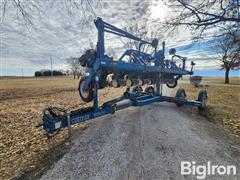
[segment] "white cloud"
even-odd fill
[[[68,1],[62,0],[56,1],[52,0],[48,1],[41,1],[37,2],[42,12],[37,11],[36,9],[31,10],[27,9],[30,13],[32,21],[34,25],[26,28],[19,13],[16,16],[16,10],[9,2],[6,14],[1,29],[1,49],[3,65],[3,68],[16,68],[20,66],[23,66],[28,69],[47,68],[50,62],[49,58],[52,56],[55,62],[55,67],[61,69],[66,68],[65,61],[66,58],[72,56],[79,57],[83,52],[83,50],[90,47],[90,42],[96,43],[97,39],[97,32],[93,22],[95,15],[101,17],[106,21],[117,26],[122,27],[130,23],[130,19],[135,21],[134,22],[148,21],[151,26],[156,26],[155,19],[154,17],[162,19],[166,16],[167,9],[165,9],[165,4],[154,0],[128,0],[120,1],[114,0],[92,1],[93,10],[87,3],[83,4],[85,12],[82,11],[81,6],[78,8],[71,7]],[[184,29],[178,29],[178,35],[171,37],[165,37],[167,47],[181,47],[192,43],[192,34]],[[187,56],[191,59],[197,58],[199,62],[203,67],[207,67],[209,63],[203,63],[199,60],[202,56],[201,51],[191,51],[193,52],[185,50],[181,51],[182,55]],[[111,48],[121,49],[122,44],[114,37],[107,38],[107,45]],[[84,24],[87,18],[90,23]]]

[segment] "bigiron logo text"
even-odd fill
[[[191,162],[187,161],[181,161],[181,175],[192,175],[196,176],[197,179],[204,179],[208,176],[217,175],[222,175],[220,176],[227,175],[236,175],[237,171],[236,166],[234,165],[225,165],[213,164],[209,161],[205,164],[196,164],[195,160]]]

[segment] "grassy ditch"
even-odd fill
[[[196,88],[188,84],[179,84],[177,88],[184,88],[186,91],[188,98],[195,99],[197,99],[198,93],[197,93],[200,89],[204,88],[207,90],[208,96],[208,103],[206,109],[206,111],[200,113],[202,115],[211,121],[221,124],[222,126],[238,136],[240,136],[240,115],[239,111],[240,109],[239,105],[240,101],[240,86],[227,86],[229,85],[223,86],[211,85],[210,83],[204,87],[200,87]]]

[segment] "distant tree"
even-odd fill
[[[221,68],[225,70],[225,83],[229,83],[229,72],[234,69],[239,68],[239,53],[240,43],[239,39],[240,35],[240,23],[239,0],[175,0],[171,0],[169,5],[173,9],[174,15],[169,17],[166,22],[166,27],[171,29],[175,29],[180,26],[184,26],[189,28],[193,32],[196,39],[200,38],[204,38],[204,33],[211,28],[212,32],[208,34],[208,38],[211,37],[215,39],[215,43],[212,49],[217,52],[220,57],[220,61]]]
[[[66,74],[59,70],[53,70],[53,76],[62,76],[66,75]]]
[[[114,57],[112,58],[116,57],[116,53],[113,48],[108,48],[107,47],[106,52],[109,57]]]
[[[72,57],[71,57],[67,59],[67,64],[68,64],[72,74],[73,74],[75,80],[76,76],[78,78],[80,78],[80,77],[83,73],[83,68],[80,66],[78,58]]]
[[[226,23],[232,23],[236,24],[240,23],[239,4],[239,0],[190,0],[192,1],[186,0],[170,0],[170,6],[174,11],[174,15],[169,18],[166,23],[174,28],[178,26],[184,25],[188,27],[194,31],[200,31],[200,35],[204,31],[209,27],[218,26],[222,26],[224,27]]]
[[[225,70],[225,83],[229,83],[229,74],[230,70],[240,69],[240,30],[236,29],[229,29],[228,33],[223,36],[220,37],[215,40],[215,50],[219,56],[220,58],[219,60],[221,67],[222,70]]]
[[[45,15],[44,11],[45,9],[44,4],[48,4],[47,3],[51,4],[51,6],[56,6],[60,4],[56,3],[55,4],[55,0],[51,0],[40,2],[42,1],[36,0],[30,0],[32,1],[26,0],[1,0],[1,4],[0,8],[1,12],[1,22],[3,22],[5,15],[7,11],[15,12],[16,15],[21,18],[25,25],[34,25],[32,20],[35,18],[32,16],[32,12],[35,11],[39,13],[39,15]],[[89,18],[88,16],[92,15],[96,15],[92,6],[93,2],[92,0],[62,0],[61,3],[62,6],[67,9],[70,15],[73,14],[74,11],[81,12],[81,13],[86,21],[87,22]]]
[[[68,68],[66,71],[66,75],[69,76],[70,74],[70,70]]]
[[[147,23],[145,22],[141,23],[136,23],[130,24],[128,23],[124,29],[126,31],[136,36],[137,37],[147,41],[151,42],[153,39],[158,37],[159,33],[158,31],[154,31],[152,28],[148,27]],[[125,48],[132,49],[130,48],[137,49],[139,48],[139,43],[140,42],[131,40],[123,38],[121,40]],[[148,52],[151,48],[152,47],[148,44],[144,44],[143,46],[142,44],[141,51],[144,52]]]
[[[43,76],[51,76],[51,74],[52,74],[50,70],[44,70],[43,72]]]
[[[40,71],[36,71],[35,73],[35,77],[43,76],[42,75],[42,73]]]
[[[34,75],[36,76],[34,77],[47,76],[51,76],[52,74],[50,70],[42,70],[40,71],[36,71]],[[63,76],[67,74],[64,73],[60,70],[54,70],[53,72],[53,76]]]

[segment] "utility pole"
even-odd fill
[[[22,79],[24,76],[23,67],[22,69],[21,67]]]
[[[52,56],[50,56],[51,66],[51,76],[53,77],[52,62]]]

